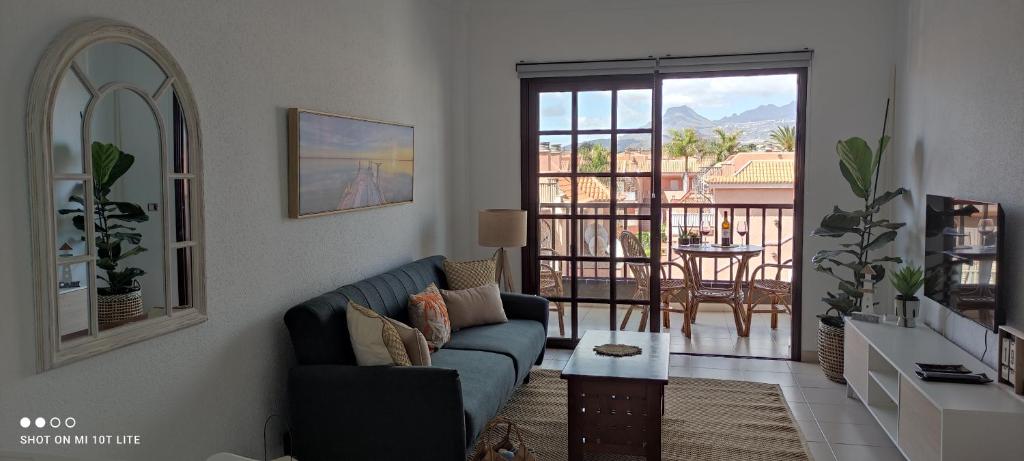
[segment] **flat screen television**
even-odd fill
[[[925,295],[956,313],[994,331],[1004,322],[1005,310],[1000,304],[999,289],[1004,219],[1000,204],[934,195],[927,195],[925,251]]]

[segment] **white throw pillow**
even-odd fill
[[[362,366],[385,365],[411,365],[405,346],[396,328],[388,320],[370,309],[350,301],[346,310],[346,317],[350,338],[358,365]]]

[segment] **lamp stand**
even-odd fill
[[[512,273],[507,254],[504,247],[499,247],[495,252],[494,257],[496,260],[496,268],[495,279],[502,291],[511,293],[514,289],[512,279]]]

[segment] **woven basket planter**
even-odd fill
[[[110,295],[97,295],[97,310],[99,326],[104,327],[117,325],[131,321],[136,319],[143,315],[143,301],[141,289],[124,294]]]
[[[818,358],[821,368],[828,379],[834,382],[842,384],[847,384],[844,375],[844,327],[836,327],[819,320],[818,329]]]

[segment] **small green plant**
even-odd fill
[[[900,293],[900,299],[905,299],[907,300],[914,299],[917,292],[924,284],[924,272],[920,266],[905,265],[891,275],[891,283],[896,290]]]
[[[137,290],[136,279],[146,273],[143,269],[135,267],[128,267],[118,270],[119,263],[126,258],[148,250],[140,245],[142,235],[126,223],[148,222],[148,216],[138,204],[111,200],[109,196],[116,181],[130,169],[134,162],[134,156],[122,151],[115,145],[93,142],[91,146],[94,206],[93,221],[97,254],[96,267],[105,271],[107,277],[97,276],[109,285],[97,290],[100,295],[124,294]],[[85,199],[79,195],[70,195],[69,201],[80,205],[80,208],[58,210],[61,215],[72,214],[73,226],[84,233],[86,224]],[[134,247],[125,249],[122,244],[136,245]]]

